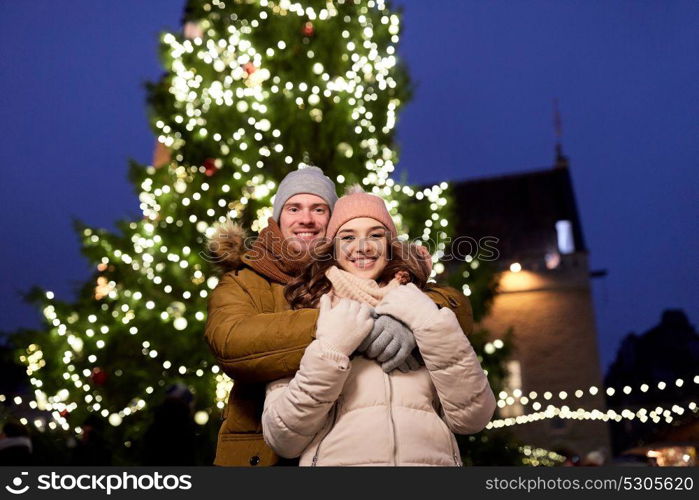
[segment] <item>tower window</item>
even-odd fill
[[[557,234],[557,240],[559,252],[562,254],[569,254],[574,252],[575,248],[571,221],[567,220],[560,220],[555,223]]]

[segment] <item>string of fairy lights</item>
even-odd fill
[[[587,410],[580,408],[573,410],[566,405],[559,407],[549,404],[545,410],[529,414],[492,420],[486,425],[486,429],[495,429],[530,423],[547,419],[555,418],[581,420],[598,420],[605,421],[613,420],[620,423],[623,419],[630,420],[638,419],[642,424],[650,420],[657,425],[663,418],[667,424],[674,420],[673,413],[679,416],[684,415],[686,409],[695,414],[699,412],[699,408],[696,402],[692,401],[683,406],[675,404],[670,408],[664,408],[660,406],[651,409],[641,408],[635,411],[626,408],[620,412],[612,409],[605,411],[595,409]]]
[[[626,385],[619,389],[614,387],[600,388],[596,386],[591,386],[585,390],[581,389],[570,391],[561,390],[557,392],[549,391],[544,391],[540,394],[535,391],[530,391],[526,396],[521,389],[514,389],[510,394],[506,391],[501,391],[498,396],[497,406],[501,408],[517,404],[526,405],[531,403],[533,410],[540,410],[543,404],[539,401],[535,401],[541,396],[546,401],[556,398],[562,401],[582,398],[587,396],[585,395],[595,396],[602,390],[610,397],[617,393],[622,393],[628,395],[637,391],[644,393],[650,390],[655,390],[662,391],[674,385],[679,388],[685,384],[685,379],[678,378],[671,382],[661,381],[655,383],[653,387],[645,382],[636,388]],[[695,375],[692,379],[687,381],[687,383],[699,384],[699,375]]]

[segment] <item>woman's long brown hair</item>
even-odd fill
[[[294,279],[285,287],[284,294],[292,309],[309,308],[316,307],[322,295],[331,291],[332,285],[324,273],[332,266],[336,264],[334,240],[314,250],[314,259],[299,276]],[[387,248],[389,261],[376,281],[380,284],[386,284],[392,280],[398,272],[403,271],[408,273],[410,282],[414,283],[418,288],[423,289],[426,285],[429,274],[425,264],[421,262],[421,257],[414,244],[394,239]]]

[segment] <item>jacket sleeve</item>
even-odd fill
[[[421,328],[415,328],[414,333],[418,347],[437,391],[444,414],[444,419],[450,429],[457,434],[473,434],[483,430],[493,416],[496,406],[496,400],[483,369],[473,348],[463,332],[453,311],[449,309],[443,308],[436,312],[433,320]]]
[[[495,411],[496,401],[490,385],[470,342],[464,333],[454,312],[447,308],[438,309],[424,294],[413,285],[409,284],[391,291],[376,309],[377,314],[388,314],[406,323],[413,332],[421,355],[438,394],[443,411],[445,421],[451,430],[458,434],[471,434],[481,431],[491,419]]]
[[[293,375],[304,351],[314,337],[318,313],[318,309],[304,309],[267,313],[261,312],[260,297],[255,297],[237,277],[230,273],[225,275],[211,294],[208,304],[208,315],[205,330],[205,336],[212,352],[222,370],[233,379],[264,383]]]
[[[473,311],[469,300],[463,293],[452,287],[444,286],[432,285],[424,292],[441,308],[445,307],[452,310],[455,314],[462,330],[466,336],[470,336],[473,331]]]
[[[349,373],[350,362],[347,356],[324,347],[322,341],[316,340],[309,345],[301,361],[300,368],[294,377],[268,383],[262,418],[263,437],[266,443],[279,455],[285,458],[292,458],[300,456],[327,422],[329,413],[339,396]]]

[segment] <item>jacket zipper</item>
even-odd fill
[[[452,442],[452,437],[450,434],[450,445],[455,466],[460,466],[457,456],[457,454],[454,449],[453,440]]]
[[[449,428],[446,424],[446,422],[438,416],[438,417],[442,423],[447,433],[447,436],[454,463],[457,467],[459,464],[456,451],[454,448],[453,434]]]
[[[316,448],[315,453],[313,457],[311,466],[315,467],[317,464],[321,445],[324,440],[334,427],[336,421],[338,408],[339,400],[333,405],[333,416],[332,421],[328,429],[323,436],[319,442]]]
[[[383,373],[387,382],[386,386],[387,388],[387,399],[388,405],[387,405],[389,421],[390,434],[392,441],[392,465],[396,467],[397,461],[397,452],[395,430],[395,424],[393,419],[392,408],[392,386],[390,374]]]

